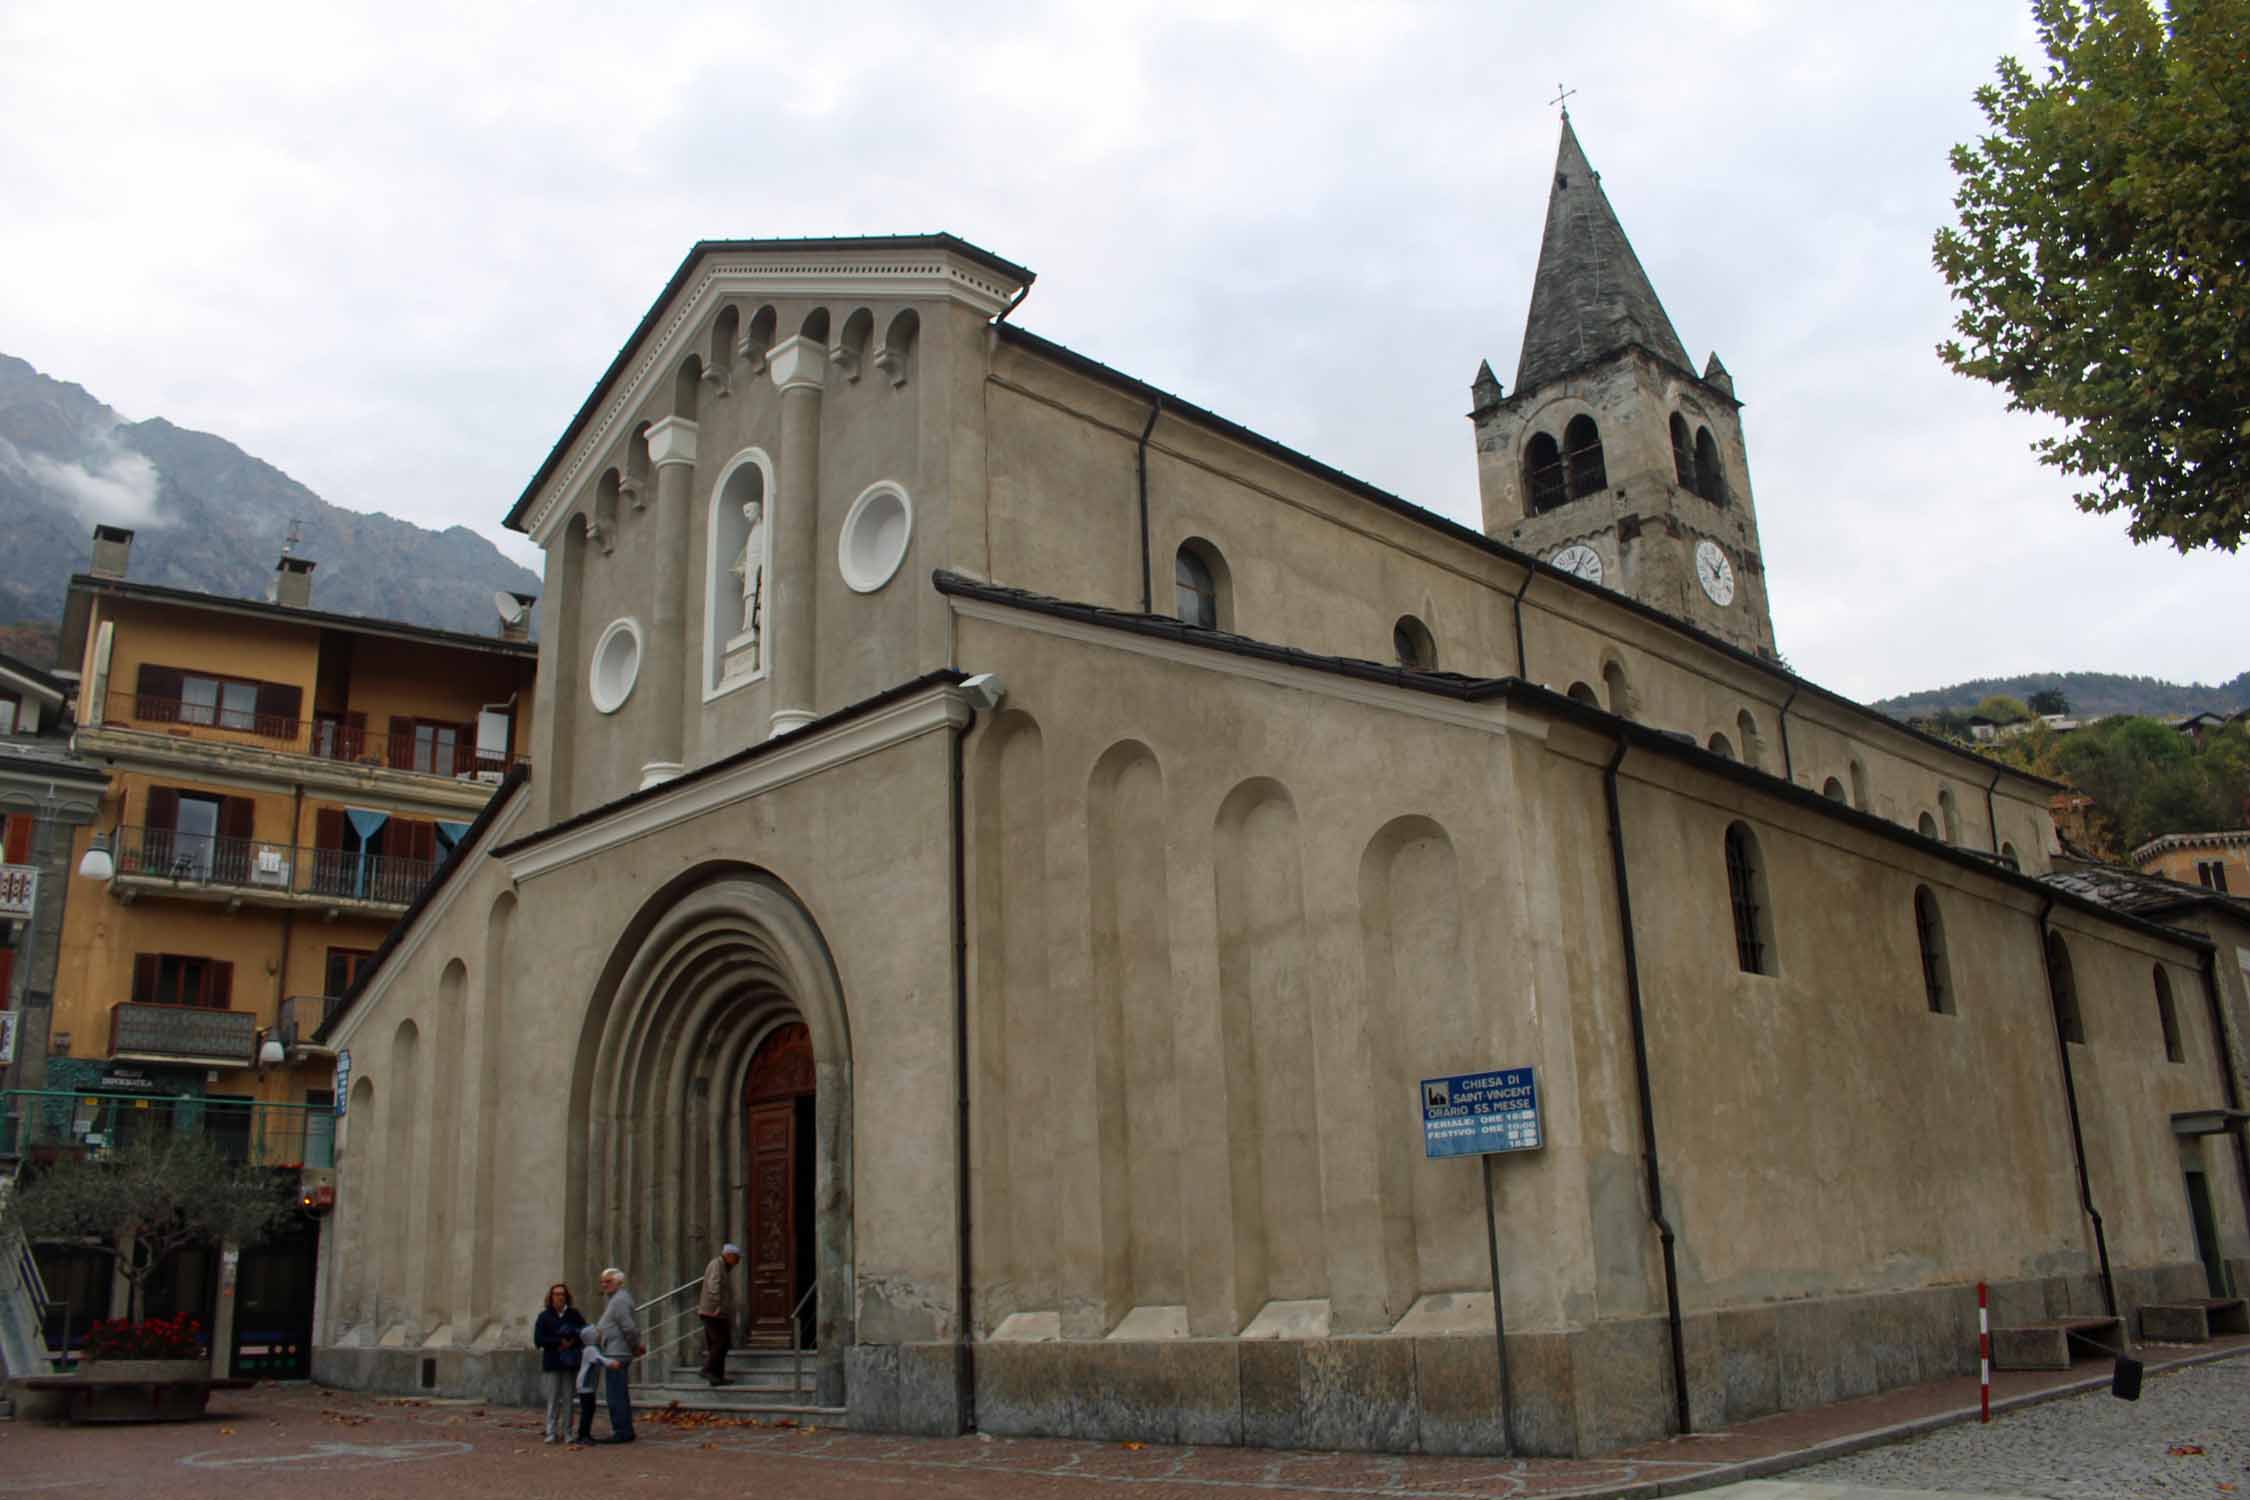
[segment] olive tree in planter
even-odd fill
[[[129,1286],[128,1319],[140,1318],[146,1279],[173,1251],[192,1245],[231,1242],[246,1246],[262,1242],[283,1222],[294,1201],[283,1178],[271,1168],[230,1162],[204,1135],[174,1133],[135,1142],[104,1155],[67,1157],[20,1182],[0,1206],[0,1227],[18,1228],[32,1242],[67,1242],[99,1249],[110,1255]]]

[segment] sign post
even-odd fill
[[[1493,1157],[1503,1153],[1543,1148],[1535,1069],[1524,1067],[1425,1079],[1420,1084],[1426,1158],[1473,1156],[1480,1157],[1492,1288],[1502,1453],[1512,1457],[1513,1446],[1508,1429],[1511,1403],[1497,1237]]]

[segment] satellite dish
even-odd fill
[[[503,624],[511,626],[522,624],[528,617],[530,606],[511,593],[503,590],[495,592],[494,603]]]

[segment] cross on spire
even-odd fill
[[[1568,121],[1567,99],[1575,94],[1577,90],[1564,88],[1558,81],[1558,93],[1556,97],[1548,102],[1560,109],[1562,119]]]

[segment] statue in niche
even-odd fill
[[[753,653],[757,647],[761,621],[763,582],[763,500],[754,496],[742,504],[742,513],[748,525],[743,548],[729,569],[739,581],[741,592],[741,635]]]

